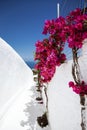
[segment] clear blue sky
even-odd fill
[[[70,10],[74,9],[77,7],[81,7],[82,5],[82,1],[80,0],[0,0],[0,37],[1,37],[11,45],[18,53],[24,60],[33,60],[33,53],[35,50],[35,42],[40,39],[41,41],[44,37],[45,36],[41,34],[43,29],[44,23],[44,21],[48,19],[52,19],[57,17],[57,3],[60,3],[60,15],[64,15],[68,14]]]

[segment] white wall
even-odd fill
[[[81,130],[80,125],[81,118],[80,115],[80,100],[78,95],[77,95],[73,92],[72,91],[70,87],[69,89],[68,83],[71,79],[72,81],[71,70],[71,64],[67,64],[65,65],[66,64],[62,65],[63,66],[57,68],[56,72],[50,84],[49,83],[48,93],[49,103],[48,101],[49,113],[49,118],[50,124],[52,128],[52,130]]]
[[[81,119],[81,111],[80,100],[79,95],[78,95],[72,91],[72,88],[69,88],[68,83],[69,81],[73,81],[72,72],[72,60],[70,61],[67,62],[69,63],[65,63],[61,65],[62,66],[56,68],[56,72],[52,80],[49,84],[48,89],[48,104],[49,116],[49,120],[52,130],[81,130],[81,125],[80,127]],[[87,41],[86,41],[83,47],[83,55],[79,58],[79,62],[81,73],[82,78],[87,84]],[[86,116],[87,114],[87,109],[86,111]]]
[[[24,88],[31,86],[33,83],[33,75],[32,71],[25,63],[22,59],[15,51],[12,47],[7,44],[4,40],[0,38],[0,110],[3,109],[4,105],[6,105],[6,104],[15,94],[18,95],[15,93],[20,93],[17,91],[21,91]]]

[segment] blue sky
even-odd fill
[[[61,4],[60,5],[60,15],[64,16],[69,13],[69,11],[76,8],[77,7],[81,7],[82,5],[82,1],[80,0],[42,0],[0,0],[0,37],[1,37],[11,45],[18,53],[24,60],[33,60],[34,53],[35,49],[35,42],[38,40],[42,40],[44,37],[44,35],[42,35],[43,25],[44,27],[44,21],[48,19],[52,19],[57,17],[57,3]]]

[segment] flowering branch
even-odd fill
[[[69,14],[66,18],[60,17],[56,19],[48,20],[45,21],[45,23],[44,28],[42,33],[49,36],[47,37],[49,38],[42,40],[44,41],[37,41],[35,45],[36,47],[35,59],[37,62],[36,66],[35,64],[35,69],[38,70],[39,70],[40,80],[40,82],[44,83],[48,83],[52,78],[53,77],[55,72],[56,66],[59,66],[66,61],[66,56],[63,52],[66,42],[68,42],[68,47],[72,49],[74,65],[73,70],[74,68],[73,72],[77,74],[73,74],[74,79],[76,83],[80,85],[81,84],[78,67],[79,68],[78,62],[78,58],[74,58],[77,57],[77,53],[76,55],[78,49],[82,48],[83,43],[82,42],[86,37],[87,39],[87,14],[82,11],[81,9],[77,8]],[[85,91],[84,94],[86,94]]]

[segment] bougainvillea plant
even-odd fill
[[[84,95],[86,94],[87,96],[87,86],[84,81],[81,81],[79,74],[80,73],[78,69],[79,67],[78,62],[78,58],[77,53],[78,49],[82,48],[83,42],[84,39],[87,38],[87,16],[86,12],[87,12],[86,10],[82,10],[78,8],[79,9],[76,9],[69,14],[66,18],[66,20],[68,24],[71,31],[70,35],[69,35],[67,40],[68,42],[68,47],[72,48],[73,58],[74,65],[73,69],[75,69],[72,71],[75,71],[76,68],[76,72],[77,74],[76,76],[75,72],[73,72],[73,75],[75,83],[71,81],[69,83],[69,87],[72,87],[73,91],[78,94]]]
[[[48,38],[41,41],[37,41],[35,45],[36,47],[35,59],[37,62],[35,66],[35,69],[38,70],[40,83],[48,83],[52,78],[56,70],[56,66],[59,66],[66,61],[66,56],[63,52],[64,48],[66,43],[68,43],[68,47],[72,49],[72,50],[77,50],[81,48],[82,48],[83,42],[84,39],[87,38],[87,16],[86,11],[84,11],[79,8],[78,8],[73,11],[67,16],[65,18],[61,17],[54,19],[50,20],[46,20],[45,23],[43,31],[43,35],[44,34],[48,36]],[[69,82],[69,86],[73,88],[73,91],[77,93],[78,94],[87,94],[87,86],[84,81],[76,82],[75,83],[71,81]],[[71,51],[73,52],[75,51]],[[77,55],[76,56],[77,58]]]

